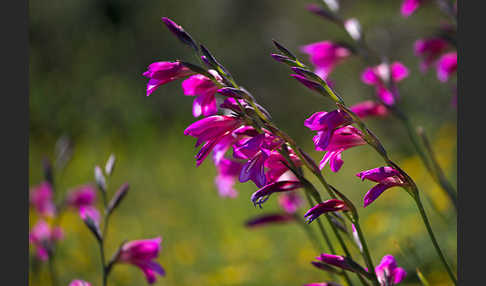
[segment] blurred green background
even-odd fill
[[[193,1],[131,1],[125,0],[43,1],[29,1],[30,22],[30,119],[29,170],[30,184],[35,185],[42,180],[41,160],[45,156],[53,159],[56,140],[64,134],[75,143],[72,160],[62,172],[55,175],[59,197],[70,188],[93,181],[93,166],[104,164],[111,152],[118,157],[115,173],[109,183],[112,192],[125,181],[131,183],[130,193],[111,220],[107,252],[109,257],[122,240],[148,238],[161,235],[163,239],[159,261],[167,271],[167,276],[158,280],[157,285],[299,285],[327,280],[327,274],[312,267],[309,262],[318,255],[298,225],[290,224],[250,230],[242,226],[246,220],[259,214],[278,210],[275,196],[261,210],[253,207],[249,199],[256,187],[251,183],[237,185],[240,194],[236,199],[220,198],[213,183],[216,171],[209,161],[196,169],[194,159],[194,139],[183,135],[185,127],[196,120],[191,114],[192,98],[183,95],[178,80],[160,88],[150,97],[145,96],[146,79],[141,75],[149,64],[155,61],[180,59],[195,62],[191,51],[171,35],[159,20],[164,15],[181,25],[197,40],[205,44],[231,72],[238,82],[252,92],[256,99],[271,112],[277,125],[287,132],[318,161],[323,153],[312,150],[312,132],[303,126],[303,121],[314,112],[331,108],[330,101],[313,94],[288,76],[288,68],[269,57],[274,50],[271,38],[277,39],[296,53],[301,45],[324,40],[349,40],[339,28],[306,11],[305,5],[314,1],[231,0]],[[349,1],[342,1],[342,16],[359,18],[371,47],[409,66],[412,75],[400,84],[402,107],[411,117],[413,124],[424,126],[431,138],[440,162],[455,185],[456,163],[456,109],[451,106],[452,86],[439,83],[434,72],[420,74],[417,59],[413,54],[413,43],[418,38],[431,35],[439,24],[447,20],[431,2],[407,20],[399,16],[400,1]],[[414,268],[419,267],[433,285],[447,285],[448,280],[437,258],[413,203],[406,193],[397,188],[387,192],[369,208],[359,209],[375,263],[385,254],[393,254],[409,274],[405,284],[418,285]],[[369,120],[370,125],[392,155],[417,182],[422,191],[434,202],[424,201],[441,245],[456,266],[456,218],[450,203],[426,172],[415,153],[404,129],[396,119],[383,120]],[[76,213],[68,213],[61,223],[67,235],[59,246],[56,262],[62,286],[77,277],[100,285],[98,246]],[[373,184],[360,182],[353,174],[383,164],[369,147],[358,147],[344,153],[344,166],[338,174],[323,170],[327,178],[361,207],[362,196]],[[365,65],[358,58],[350,58],[331,74],[336,89],[350,104],[374,97],[374,90],[360,82],[359,76]],[[125,265],[115,267],[109,285],[145,285],[144,277],[138,269]],[[39,274],[29,276],[31,285],[49,285],[47,267],[42,266]],[[37,219],[31,214],[31,225]]]

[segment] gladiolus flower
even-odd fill
[[[233,198],[237,196],[237,192],[234,188],[234,185],[241,171],[243,164],[237,161],[231,159],[223,158],[216,164],[218,170],[218,174],[215,179],[215,183],[218,189],[219,195],[222,197],[231,197]]]
[[[375,271],[380,285],[394,285],[400,283],[404,279],[406,275],[406,271],[402,268],[397,266],[395,259],[392,255],[385,255],[382,259],[379,265],[375,266]]]
[[[356,18],[352,18],[350,19],[349,19],[344,22],[344,26],[349,35],[356,41],[358,41],[361,37],[361,26],[359,22]]]
[[[370,85],[375,86],[378,96],[385,104],[389,105],[393,105],[395,102],[395,95],[388,89],[387,85],[390,79],[395,83],[397,83],[409,76],[409,70],[400,62],[395,62],[388,66],[385,62],[379,65],[374,67],[370,67],[366,68],[362,74],[361,79],[364,83]]]
[[[352,271],[354,272],[354,269],[346,258],[342,256],[327,254],[321,254],[320,256],[316,257],[316,259],[330,265],[335,266],[342,269]]]
[[[408,185],[405,180],[400,173],[400,172],[391,167],[385,166],[361,172],[356,175],[363,180],[365,179],[379,183],[369,190],[364,197],[364,207],[368,206],[368,205],[374,201],[386,190],[392,187],[397,186],[406,186]]]
[[[346,114],[340,110],[336,110],[329,112],[317,112],[312,115],[307,119],[305,120],[304,125],[310,129],[314,131],[318,131],[317,135],[313,139],[315,145],[315,149],[319,151],[325,151],[325,149],[329,144],[335,129],[352,123],[351,118]]]
[[[251,201],[256,205],[261,206],[266,201],[267,201],[271,194],[278,192],[286,192],[294,190],[303,186],[299,181],[278,181],[273,183],[272,183],[265,186],[254,193],[253,193],[251,197]]]
[[[91,284],[89,282],[77,279],[72,281],[71,281],[69,285],[70,286],[91,286]]]
[[[315,66],[316,70],[315,71],[322,79],[326,79],[333,69],[346,58],[350,56],[351,54],[350,50],[343,46],[333,42],[329,41],[324,41],[320,42],[314,43],[301,47],[301,51],[309,55],[311,63]]]
[[[117,261],[122,263],[126,263],[134,265],[138,267],[142,270],[146,277],[148,283],[153,284],[156,280],[156,274],[163,276],[166,274],[164,270],[159,263],[154,260],[158,257],[159,252],[161,248],[160,244],[161,244],[162,239],[159,237],[153,239],[137,240],[132,241],[125,243],[122,247]]]
[[[310,223],[324,213],[338,211],[345,211],[349,209],[347,205],[343,201],[336,199],[331,199],[326,201],[325,201],[316,205],[307,211],[304,216],[306,219],[307,223]]]
[[[92,206],[81,206],[79,210],[80,217],[84,220],[88,219],[88,218],[92,220],[95,224],[98,228],[99,227],[100,217],[101,219],[100,214],[96,208]]]
[[[329,143],[323,151],[327,151],[324,156],[319,165],[319,168],[322,170],[329,161],[330,163],[330,167],[333,172],[337,172],[342,166],[344,162],[343,162],[341,153],[348,149],[357,146],[364,145],[367,143],[362,139],[361,132],[353,126],[346,126],[336,130],[331,138]]]
[[[350,107],[350,108],[355,114],[361,118],[372,117],[384,117],[388,115],[389,113],[388,109],[384,105],[374,101],[368,100],[356,104]]]
[[[198,167],[214,148],[225,136],[230,134],[242,125],[242,121],[236,117],[219,115],[216,115],[207,117],[195,122],[185,129],[184,134],[198,138],[196,145],[196,147],[204,143],[200,150],[196,156],[196,163]]]
[[[52,228],[43,220],[39,220],[36,224],[31,230],[29,234],[29,243],[36,247],[36,255],[39,260],[45,261],[49,258],[49,254],[54,243],[62,239],[63,237],[63,230],[59,227]]]
[[[451,52],[445,54],[438,60],[437,67],[437,76],[440,81],[444,82],[448,81],[449,77],[454,73],[457,71],[457,52]]]
[[[421,39],[416,41],[414,47],[415,55],[422,58],[420,65],[421,71],[426,71],[440,56],[447,48],[448,44],[444,39],[437,37],[433,37],[435,38]]]
[[[147,96],[151,95],[158,87],[174,80],[180,79],[188,76],[194,74],[191,70],[184,66],[178,61],[175,62],[155,62],[149,65],[147,71],[142,75],[150,79],[147,85],[146,92]]]
[[[423,0],[404,0],[402,3],[401,10],[401,14],[405,17],[407,17],[414,13],[419,7]]]
[[[55,206],[53,200],[53,192],[50,183],[46,182],[43,182],[37,186],[32,188],[30,192],[30,203],[34,208],[40,215],[49,216],[53,216],[55,212]]]
[[[268,156],[264,149],[260,151],[258,151],[256,155],[245,163],[240,173],[239,180],[241,182],[245,182],[249,180],[253,181],[257,187],[263,187],[266,183],[266,177],[264,171],[264,164]]]
[[[289,214],[272,214],[268,215],[264,215],[250,220],[245,223],[245,226],[251,228],[264,226],[270,224],[280,223],[284,223],[295,220],[294,216],[293,216]]]
[[[96,189],[91,185],[85,185],[76,188],[67,195],[67,204],[78,209],[85,206],[90,206],[94,204],[96,199]]]
[[[215,94],[218,88],[211,79],[202,75],[199,74],[191,76],[182,82],[182,88],[185,95],[192,96],[197,96],[193,103],[193,117],[199,117],[201,114],[205,116],[209,116],[213,115],[217,113],[217,104]],[[213,70],[208,70],[216,79],[220,81],[222,80],[218,73]]]

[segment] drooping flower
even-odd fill
[[[70,286],[91,286],[91,283],[88,282],[83,280],[76,279],[72,281],[71,281],[69,285]]]
[[[280,206],[286,213],[291,214],[295,213],[298,209],[302,206],[303,202],[302,198],[296,193],[294,192],[290,192],[286,193],[282,193],[279,197],[278,201]]]
[[[269,214],[265,215],[259,216],[258,217],[248,220],[245,224],[246,227],[252,228],[264,226],[269,224],[284,223],[285,223],[296,220],[294,216],[289,214]]]
[[[196,156],[196,163],[198,167],[214,148],[224,137],[240,127],[244,123],[239,119],[233,116],[215,115],[213,116],[207,117],[195,122],[185,129],[184,134],[198,138],[196,145],[196,147],[204,143],[200,150]]]
[[[191,70],[184,66],[178,61],[174,62],[155,62],[149,65],[147,71],[143,73],[143,76],[149,78],[149,82],[147,83],[146,94],[148,96],[152,94],[158,87],[174,80],[180,79],[188,76],[194,74]]]
[[[63,232],[61,228],[57,227],[51,228],[48,223],[43,220],[39,220],[36,224],[30,231],[29,236],[29,243],[33,245],[36,249],[36,257],[42,261],[46,261],[49,257],[50,252],[55,243],[63,238]]]
[[[346,58],[352,54],[349,49],[339,44],[328,41],[322,41],[306,45],[301,47],[301,51],[309,55],[311,63],[315,66],[315,73],[321,77],[322,79],[326,79],[333,69]]]
[[[164,270],[159,263],[155,260],[158,256],[161,246],[160,246],[162,239],[159,237],[152,239],[136,240],[125,243],[121,248],[120,253],[118,257],[117,262],[130,264],[134,265],[138,267],[142,270],[146,277],[147,281],[151,284],[156,281],[156,274],[163,276],[166,274]]]
[[[336,199],[330,199],[316,205],[307,211],[304,216],[306,219],[307,223],[310,223],[317,218],[322,214],[330,212],[341,211],[345,211],[349,209],[347,205],[343,201]]]
[[[379,265],[375,266],[375,270],[379,283],[384,286],[389,285],[394,285],[400,283],[404,279],[406,275],[406,271],[402,268],[397,266],[395,259],[392,255],[385,255],[382,259]]]
[[[201,115],[205,116],[209,116],[213,115],[217,113],[217,102],[215,97],[215,93],[217,92],[218,88],[211,79],[201,74],[196,74],[198,75],[193,75],[186,79],[182,83],[182,88],[185,95],[192,96],[197,96],[193,103],[193,116],[198,117]],[[214,70],[208,70],[216,79],[220,81],[222,80],[218,73]]]
[[[457,71],[457,52],[451,52],[445,54],[441,56],[437,63],[437,76],[440,81],[444,82],[448,81],[449,77]]]
[[[82,206],[79,208],[79,212],[80,216],[83,220],[90,219],[94,222],[97,227],[99,227],[100,219],[100,215],[99,211],[93,206],[90,205],[86,206]]]
[[[34,187],[30,191],[30,203],[39,214],[45,216],[53,216],[55,212],[55,205],[53,201],[53,191],[50,183],[46,181]]]
[[[68,205],[79,209],[80,208],[86,206],[90,206],[94,204],[96,200],[96,191],[95,187],[89,184],[88,184],[76,188],[67,194],[67,203]]]
[[[365,194],[364,199],[364,207],[368,206],[371,203],[375,200],[386,190],[392,187],[397,186],[406,186],[408,185],[403,177],[400,172],[395,169],[391,167],[385,166],[361,172],[356,175],[363,180],[367,179],[378,183]]]
[[[234,185],[241,171],[243,164],[240,162],[232,159],[222,158],[216,164],[215,162],[218,172],[218,174],[215,179],[215,183],[218,189],[219,195],[222,197],[229,197],[233,198],[237,196],[237,192],[234,188]]]
[[[324,156],[319,165],[319,168],[322,170],[329,161],[330,167],[333,172],[338,172],[343,164],[342,156],[342,152],[348,149],[356,146],[365,145],[366,143],[362,138],[361,132],[356,128],[352,126],[346,126],[336,130],[333,135],[329,143],[323,151],[327,151]]]
[[[354,269],[347,259],[345,257],[337,255],[327,254],[324,253],[319,256],[315,258],[322,262],[336,267],[354,272]]]
[[[404,0],[402,3],[401,8],[401,12],[402,16],[407,17],[414,13],[419,7],[424,0]]]
[[[335,130],[340,127],[348,125],[352,123],[351,118],[347,114],[340,110],[335,110],[330,112],[317,112],[312,115],[307,119],[305,120],[304,125],[310,129],[314,131],[318,131],[316,137],[315,135],[313,139],[316,150],[320,151],[324,151],[330,142]]]
[[[350,107],[350,108],[355,114],[361,118],[372,117],[384,117],[388,115],[389,113],[388,108],[382,104],[371,100],[367,100],[356,104]]]
[[[423,59],[420,64],[420,69],[425,72],[429,67],[433,65],[443,52],[447,49],[448,45],[447,41],[439,37],[431,37],[433,38],[420,39],[415,42],[414,47],[415,55]]]
[[[393,62],[390,66],[385,63],[379,65],[374,67],[369,67],[365,69],[361,76],[361,80],[366,84],[370,85],[375,86],[378,97],[387,105],[393,105],[396,99],[396,95],[391,91],[389,89],[388,84],[391,79],[393,83],[397,83],[406,78],[409,74],[408,68],[399,62]]]
[[[295,190],[302,187],[302,184],[298,181],[278,181],[267,185],[253,193],[251,197],[251,201],[256,205],[261,206],[266,201],[267,201],[271,194],[279,192],[286,192]]]

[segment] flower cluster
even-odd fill
[[[107,278],[113,266],[120,263],[128,263],[140,268],[145,275],[148,283],[153,284],[156,280],[156,275],[166,275],[159,263],[155,261],[159,254],[161,241],[160,237],[152,239],[136,240],[123,243],[109,263],[105,264],[103,246],[109,217],[127,194],[129,187],[127,183],[122,185],[109,202],[107,200],[107,189],[106,176],[111,176],[115,162],[115,158],[112,154],[106,164],[104,171],[99,167],[95,167],[95,180],[103,199],[104,207],[103,218],[97,206],[97,187],[91,183],[84,184],[69,190],[63,200],[56,206],[51,165],[45,164],[46,181],[30,189],[30,203],[38,216],[37,222],[31,229],[29,235],[29,242],[35,249],[35,258],[43,262],[50,260],[52,281],[56,281],[55,273],[52,259],[56,245],[64,238],[64,231],[59,225],[59,219],[63,211],[76,211],[97,240],[100,245],[102,260],[103,285],[106,285]],[[91,286],[89,282],[77,279],[71,281],[70,286]],[[101,231],[101,223],[103,223],[103,231]]]

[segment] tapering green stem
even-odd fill
[[[432,229],[429,221],[419,197],[417,191],[417,195],[413,197],[419,210],[420,214],[428,232],[430,238],[433,244],[436,251],[440,258],[450,277],[454,284],[455,285],[457,285],[457,280],[444,255],[442,251],[439,246]]]
[[[58,280],[57,272],[55,268],[54,258],[52,254],[53,253],[49,253],[48,262],[49,272],[51,280],[52,285],[55,286],[59,285]]]
[[[441,168],[436,159],[433,151],[431,147],[425,134],[422,134],[422,139],[425,147],[428,153],[428,156],[422,148],[418,138],[417,134],[414,129],[408,118],[405,114],[395,107],[392,108],[393,113],[403,124],[411,141],[420,157],[424,165],[431,176],[434,180],[445,192],[453,204],[457,212],[457,199],[455,190],[445,176]]]
[[[363,256],[367,265],[368,269],[369,272],[374,273],[374,265],[372,261],[371,255],[370,255],[366,240],[360,226],[358,222],[357,221],[354,225],[363,249]],[[376,275],[372,275],[375,281],[373,282],[377,283]]]

